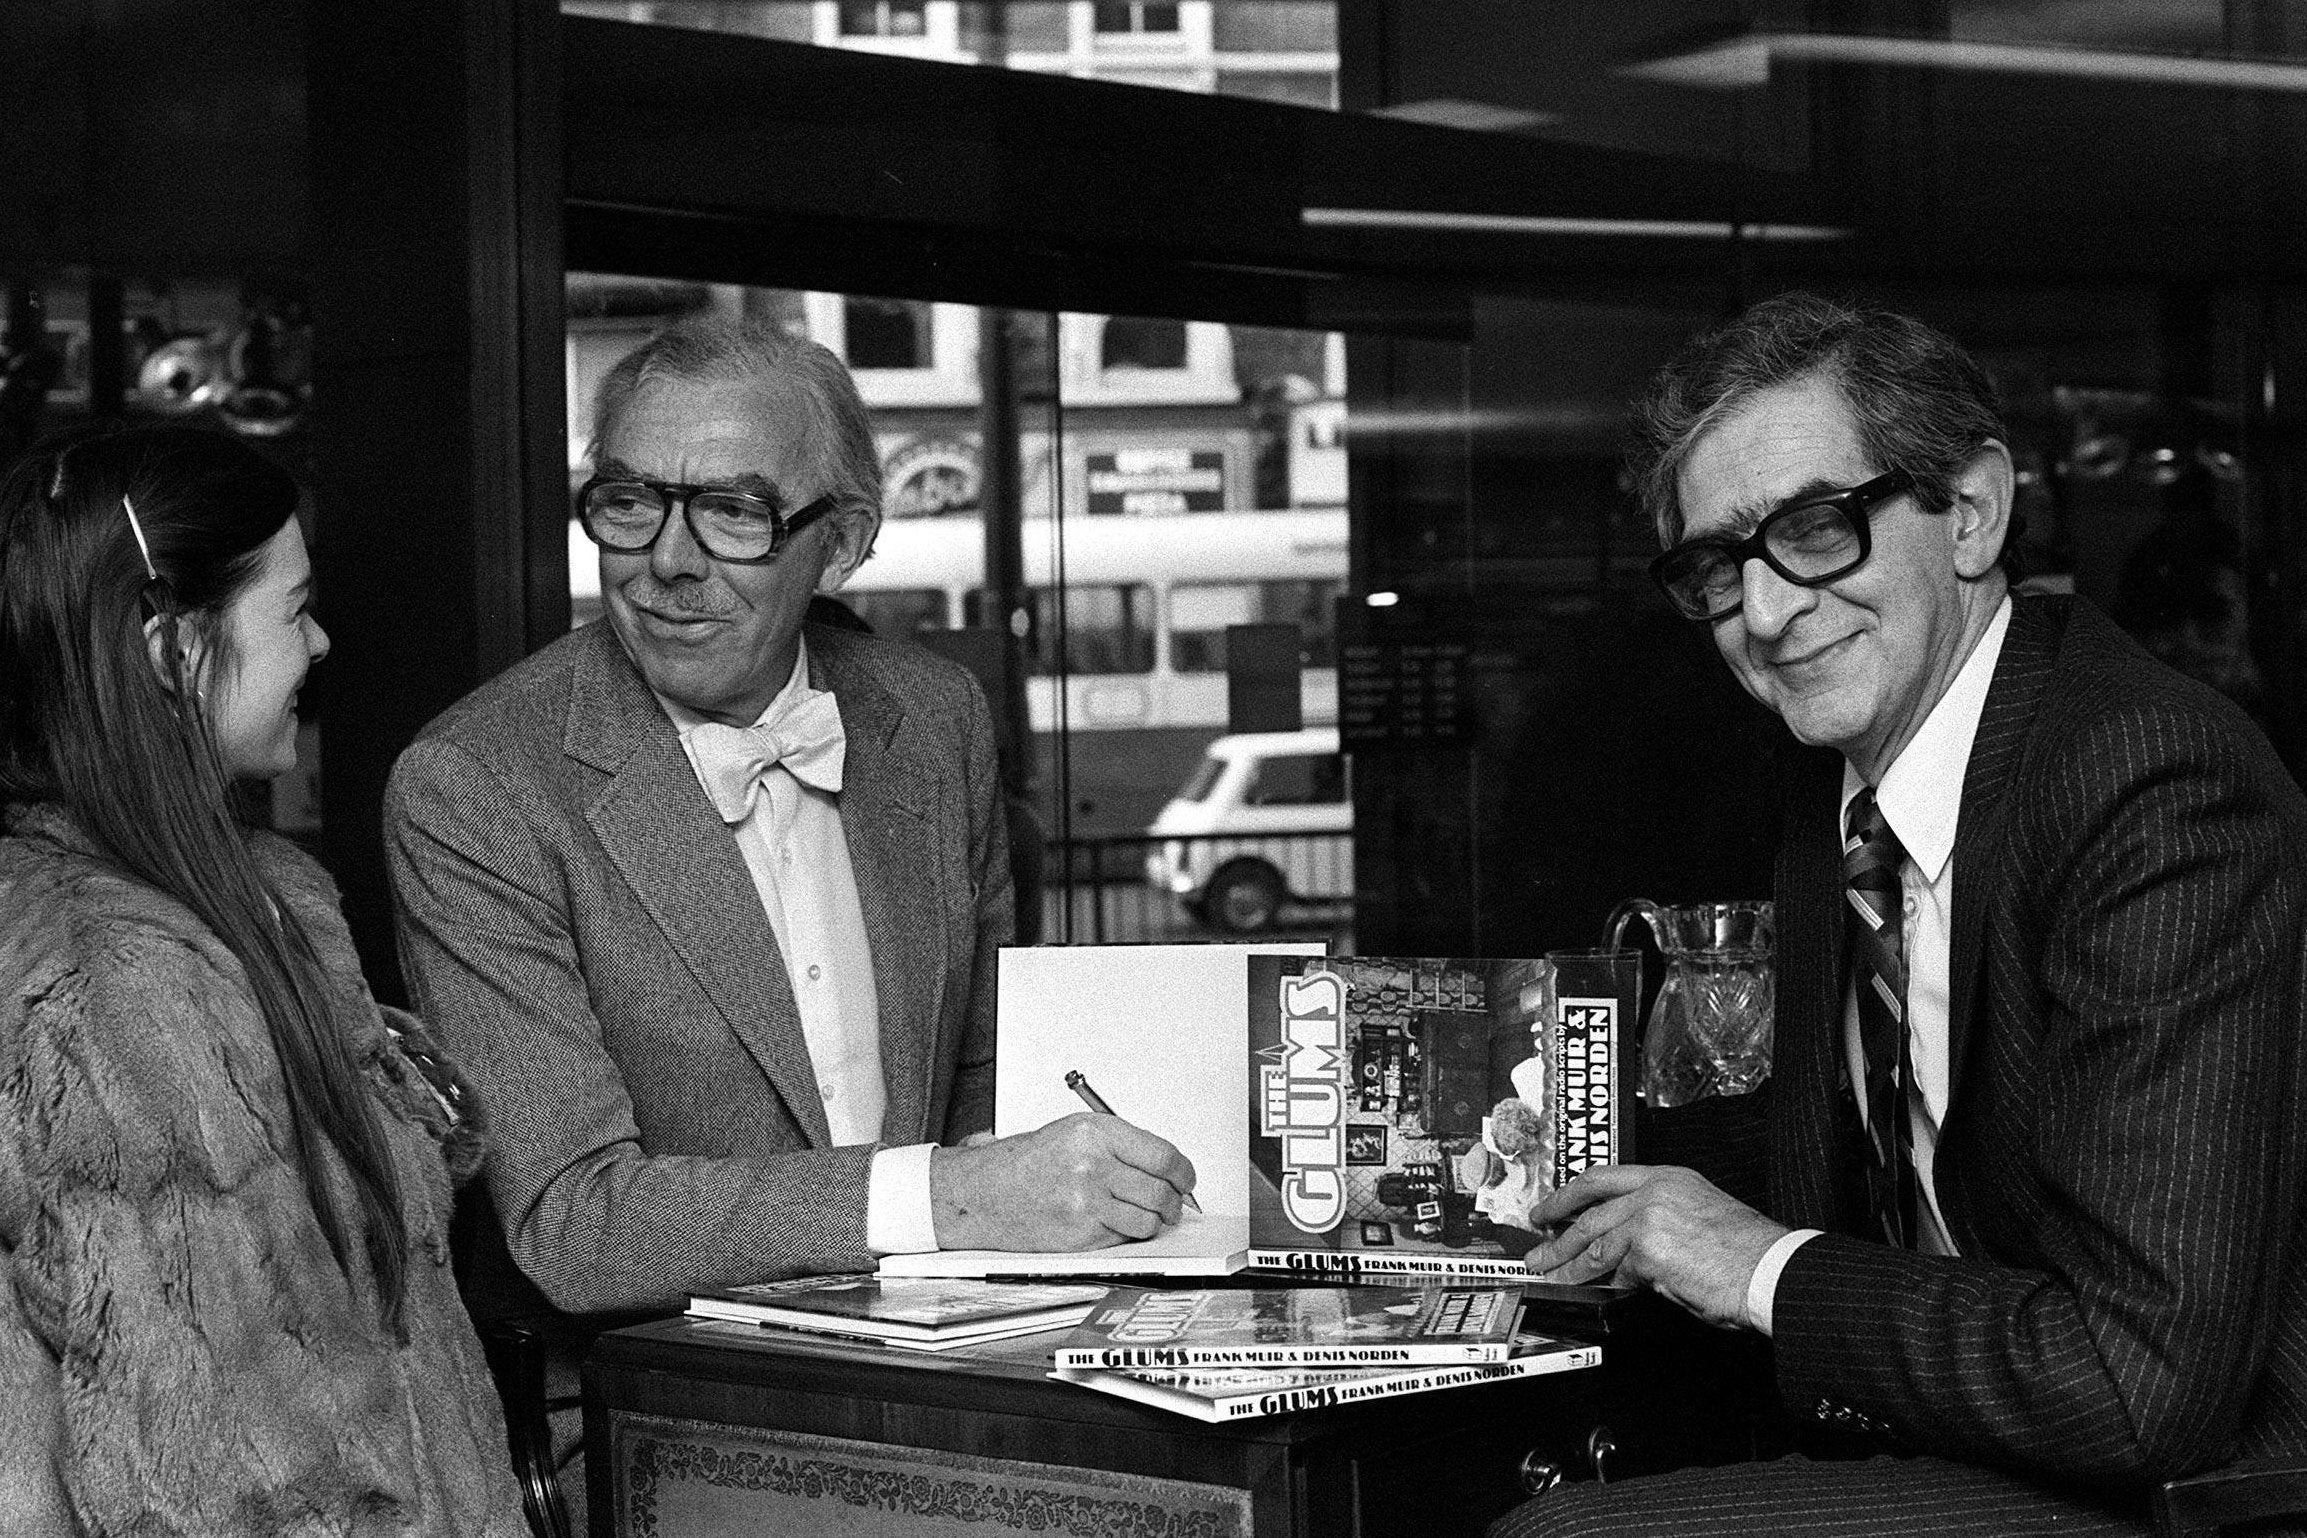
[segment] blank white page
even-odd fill
[[[1247,956],[1253,953],[1323,955],[1323,945],[1311,944],[1039,947],[1003,949],[999,956],[996,1131],[1004,1136],[1032,1130],[1087,1107],[1065,1083],[1069,1069],[1082,1073],[1119,1117],[1171,1141],[1194,1163],[1199,1184],[1195,1195],[1207,1214],[1248,1214]]]
[[[1202,1211],[1152,1239],[1084,1252],[943,1251],[882,1257],[881,1274],[935,1276],[1141,1274],[1202,1275],[1230,1273],[1244,1263],[1248,1241],[1248,1155],[1247,956],[1253,953],[1323,955],[1320,943],[1259,945],[1059,947],[1008,948],[999,953],[995,1132],[1005,1137],[1031,1131],[1088,1107],[1067,1084],[1068,1071],[1080,1071],[1116,1115],[1171,1141],[1195,1164]]]

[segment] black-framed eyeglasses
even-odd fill
[[[638,553],[653,547],[673,506],[679,505],[691,535],[710,558],[734,564],[765,564],[775,560],[790,537],[834,510],[836,499],[825,495],[788,515],[766,498],[724,486],[667,483],[633,476],[593,477],[580,486],[576,499],[579,520],[589,538],[601,548],[618,553]]]
[[[1742,607],[1744,564],[1757,557],[1787,582],[1804,587],[1820,586],[1856,571],[1871,555],[1870,515],[1877,506],[1914,487],[1910,474],[1895,468],[1860,485],[1791,502],[1771,512],[1744,539],[1698,538],[1679,543],[1652,560],[1649,571],[1676,609],[1688,619],[1711,622],[1725,618]]]

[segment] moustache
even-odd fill
[[[715,601],[695,587],[665,584],[643,573],[620,586],[621,595],[634,605],[657,612],[697,618],[726,618],[735,612],[732,607]]]

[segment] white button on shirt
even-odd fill
[[[1950,1256],[1958,1252],[1946,1230],[1933,1179],[1935,1152],[1950,1093],[1950,983],[1953,852],[1970,754],[2013,609],[2006,596],[1989,627],[1919,730],[1875,786],[1878,806],[1908,856],[1901,868],[1904,947],[1908,963],[1906,1014],[1913,1081],[1907,1101],[1919,1193],[1916,1250]],[[1797,1230],[1781,1238],[1764,1257],[1747,1289],[1749,1322],[1768,1335],[1777,1281],[1791,1255],[1818,1230]],[[1865,1081],[1854,995],[1846,988],[1843,1011],[1845,1060],[1854,1084]],[[1837,829],[1846,824],[1849,803],[1866,783],[1846,760]]]
[[[805,785],[780,764],[765,771],[748,813],[732,830],[784,963],[834,1146],[878,1143],[886,1106],[886,1087],[881,1060],[877,993],[863,915],[835,793]],[[877,1151],[871,1169],[867,1214],[868,1246],[881,1254],[935,1249],[929,1181],[931,1144]],[[754,724],[770,721],[809,693],[805,640],[784,686]],[[659,695],[695,768],[689,738],[707,718]]]

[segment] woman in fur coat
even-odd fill
[[[89,431],[38,447],[0,480],[0,1386],[0,1534],[526,1536],[498,1405],[451,1276],[447,1240],[452,1188],[478,1158],[474,1110],[410,1017],[375,1005],[362,980],[329,878],[294,847],[235,818],[230,783],[281,774],[296,758],[295,690],[329,644],[307,608],[310,575],[292,480],[237,440],[188,428]]]

